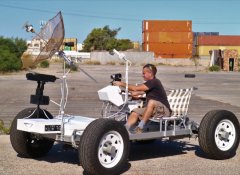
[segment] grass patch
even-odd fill
[[[125,65],[125,62],[119,62],[119,65]]]
[[[166,64],[159,62],[155,64],[157,65],[155,66],[166,66]]]
[[[109,65],[116,65],[116,62],[112,61],[110,61],[105,64]]]
[[[82,63],[89,65],[100,65],[101,64],[100,61],[94,61],[90,60],[86,60]]]
[[[4,126],[4,124],[3,120],[0,119],[0,134],[10,134],[10,126],[9,128]]]
[[[155,66],[156,67],[160,65],[164,65],[163,64],[158,62],[159,63],[155,62],[150,62],[148,63],[141,63],[141,65],[142,67],[146,65],[147,64],[151,64]]]

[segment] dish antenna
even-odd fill
[[[23,25],[23,26],[27,32],[35,33],[36,35],[37,36],[33,37],[32,41],[40,41],[40,51],[36,53],[36,52],[31,51],[27,50],[28,51],[24,52],[21,58],[22,59],[23,67],[27,69],[32,67],[40,62],[50,58],[51,58],[57,51],[59,56],[65,60],[65,62],[71,66],[73,63],[71,59],[66,56],[64,52],[60,50],[60,48],[63,42],[65,34],[63,19],[61,11],[60,11],[53,18],[46,22],[46,24],[42,27],[40,32],[36,33],[32,25],[27,22]],[[94,78],[81,69],[83,73],[96,82],[97,82]]]

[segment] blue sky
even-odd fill
[[[194,32],[218,32],[222,35],[240,35],[240,0],[0,0],[0,36],[9,37],[17,37],[30,40],[33,35],[26,32],[22,29],[23,24],[27,21],[32,24],[38,33],[40,29],[40,21],[52,18],[58,11],[62,11],[65,28],[65,38],[78,38],[78,42],[82,42],[92,30],[94,28],[101,28],[107,25],[112,29],[121,28],[117,36],[120,39],[129,39],[133,41],[142,41],[142,20],[192,20],[192,28]]]

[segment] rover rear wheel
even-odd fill
[[[199,142],[200,146],[205,153],[211,158],[216,159],[225,159],[233,157],[236,153],[237,148],[238,148],[240,136],[240,128],[238,120],[235,115],[231,112],[226,110],[215,110],[207,113],[202,120],[199,129]]]
[[[32,158],[40,157],[48,153],[52,147],[54,143],[54,141],[41,137],[37,136],[32,133],[25,132],[23,131],[17,130],[17,119],[20,119],[25,118],[30,116],[30,118],[36,118],[38,113],[33,111],[37,108],[26,108],[17,114],[12,123],[11,129],[10,132],[10,138],[11,144],[14,149],[20,156]],[[44,112],[41,109],[39,112],[39,118],[46,118],[45,114],[43,113],[45,112],[48,117],[52,119],[52,116],[48,111],[44,110]]]

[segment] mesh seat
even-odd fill
[[[171,127],[170,130],[172,130],[172,135],[175,135],[176,133],[176,128],[179,127],[187,129],[187,128],[186,124],[188,120],[187,116],[188,108],[191,96],[192,93],[195,88],[193,86],[192,88],[182,89],[178,89],[170,90],[170,92],[168,96],[167,95],[168,99],[172,112],[172,113],[170,117],[158,116],[151,119],[150,120],[155,122],[159,122],[160,126],[160,132],[164,132],[163,135],[167,137],[167,133],[168,127]],[[171,120],[171,126],[169,124]]]
[[[158,122],[161,120],[173,120],[180,119],[187,116],[188,108],[192,92],[194,89],[194,87],[190,88],[184,89],[176,89],[170,90],[170,92],[168,96],[167,96],[170,106],[170,107],[172,111],[171,117],[157,116],[156,116],[150,120]]]

